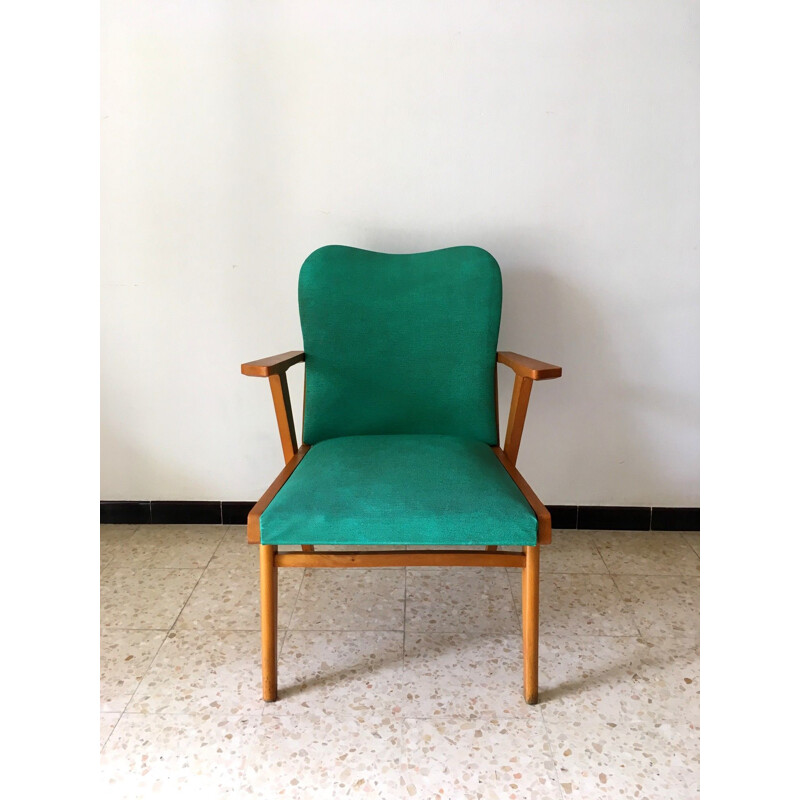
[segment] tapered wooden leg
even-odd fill
[[[525,566],[522,571],[522,615],[523,637],[524,686],[525,701],[529,704],[536,704],[538,700],[538,645],[539,623],[539,547],[524,547],[526,559]]]
[[[277,567],[275,563],[276,546],[260,545],[261,627],[262,649],[262,692],[264,700],[270,702],[277,700]]]

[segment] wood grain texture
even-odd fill
[[[289,463],[297,451],[296,435],[286,374],[284,372],[268,376],[283,454],[285,463]]]
[[[558,366],[509,351],[499,351],[497,354],[497,362],[509,367],[518,375],[536,380],[547,380],[561,377],[562,373],[562,368]]]
[[[341,568],[359,567],[440,566],[524,567],[525,557],[521,552],[494,552],[458,550],[354,551],[317,551],[313,553],[295,552],[277,553],[276,562],[278,567]]]
[[[526,417],[533,381],[529,378],[516,375],[510,404],[509,415],[504,446],[503,450],[512,465],[516,464]]]
[[[539,585],[540,551],[538,547],[525,547],[525,565],[522,571],[522,616],[523,638],[523,677],[525,701],[529,704],[536,704],[538,700],[538,659],[539,615]]]
[[[247,523],[247,542],[253,544],[260,544],[261,539],[260,532],[260,517],[267,506],[276,495],[310,448],[308,445],[302,445],[295,455],[286,465],[248,514]]]
[[[537,516],[538,525],[537,536],[537,544],[550,544],[552,540],[551,525],[551,514],[519,472],[499,447],[492,447],[493,451],[522,493]]]
[[[277,572],[277,566],[275,562],[276,547],[267,545],[260,545],[260,598],[262,653],[262,696],[265,701],[270,702],[277,700],[277,588],[278,583]]]
[[[305,360],[305,353],[302,351],[290,351],[284,353],[250,362],[243,363],[241,366],[241,371],[243,375],[258,377],[266,377],[283,373],[290,367]]]

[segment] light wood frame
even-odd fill
[[[560,367],[507,351],[497,352],[497,362],[512,368],[515,377],[504,446],[491,448],[531,506],[538,519],[537,546],[524,546],[518,551],[498,551],[497,546],[488,546],[483,550],[319,551],[310,545],[302,545],[302,552],[279,552],[277,546],[260,544],[260,516],[311,447],[303,443],[298,447],[286,374],[289,367],[305,360],[303,351],[291,351],[279,355],[242,364],[241,371],[244,375],[268,378],[272,396],[285,463],[285,467],[248,514],[247,541],[260,546],[260,570],[262,665],[262,698],[269,702],[277,700],[277,571],[279,567],[334,568],[405,566],[472,566],[517,567],[522,570],[522,631],[524,696],[527,703],[535,704],[538,700],[539,545],[551,543],[551,514],[517,470],[516,465],[533,382],[558,378],[563,373]]]

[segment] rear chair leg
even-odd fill
[[[263,699],[268,702],[277,701],[277,567],[275,563],[276,546],[260,545],[261,636],[262,642],[262,689]]]
[[[539,623],[539,546],[529,547],[524,548],[526,558],[524,567],[522,571],[522,617],[523,639],[524,683],[524,695],[526,703],[535,705],[538,701],[538,645]]]

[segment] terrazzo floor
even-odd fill
[[[180,797],[192,798],[247,797],[329,800],[342,797],[486,800],[625,798],[681,800],[699,795],[699,533],[556,531],[541,557],[540,705],[532,707],[523,703],[519,569],[405,568],[279,571],[279,703],[261,702],[257,546],[246,546],[243,526],[101,526],[101,613],[100,757],[102,796],[111,798]]]

